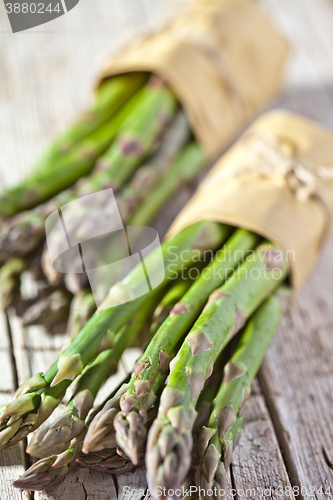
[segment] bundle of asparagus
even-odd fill
[[[0,409],[0,448],[11,446],[33,432],[27,450],[33,456],[39,459],[15,484],[24,489],[43,489],[63,477],[75,464],[113,473],[128,471],[145,461],[150,492],[155,497],[170,498],[190,484],[197,486],[202,500],[210,495],[205,493],[213,489],[216,500],[224,497],[227,474],[233,450],[242,429],[244,405],[250,393],[251,385],[279,322],[290,294],[284,284],[289,274],[286,249],[249,230],[211,221],[200,221],[186,226],[143,259],[152,281],[160,274],[160,252],[164,258],[165,276],[159,286],[144,295],[139,293],[147,282],[141,263],[119,282],[110,288],[101,310],[85,312],[86,317],[93,314],[46,372],[38,374],[19,388],[12,402]],[[97,392],[111,371],[115,371],[121,355],[139,337],[141,345],[151,339],[135,364],[130,379],[99,408],[92,409]],[[248,184],[248,190],[256,194],[259,186],[272,186],[274,190],[290,189],[287,185],[256,176]],[[225,158],[228,164],[239,168],[239,159],[248,153],[248,144],[241,140]],[[199,275],[193,280],[178,281],[169,289],[172,279],[195,267]],[[222,382],[211,390],[208,383],[217,377],[221,368],[221,355],[226,359]],[[204,200],[207,190],[204,186],[195,197],[210,206],[212,199]],[[158,184],[156,189],[138,212],[145,212],[151,200],[158,204],[154,194],[159,188]],[[55,413],[70,386],[72,391],[69,402]],[[185,145],[185,151],[195,151],[194,159],[202,156],[196,145]],[[278,196],[266,198],[266,204],[277,204]],[[92,299],[86,290],[77,300]],[[192,201],[182,214],[194,210]],[[235,195],[228,192],[231,207]],[[169,176],[165,185],[175,186]],[[257,212],[257,208],[247,205],[245,209]],[[273,126],[281,126],[280,117]],[[273,219],[273,224],[280,224],[280,220]],[[264,216],[265,225],[271,219]],[[197,437],[193,449],[193,435]]]
[[[232,228],[208,221],[192,225],[162,245],[166,268],[166,277],[158,289],[128,303],[117,305],[120,293],[129,297],[137,288],[143,278],[136,268],[119,284],[111,288],[108,299],[111,308],[95,313],[86,325],[61,354],[57,361],[46,373],[38,375],[19,388],[15,399],[1,411],[1,447],[12,445],[40,426],[59,404],[67,388],[73,380],[78,381],[72,399],[51,424],[44,424],[34,435],[28,447],[30,454],[43,458],[16,483],[22,488],[42,488],[58,477],[62,476],[77,455],[77,443],[81,443],[88,426],[84,421],[99,387],[133,336],[130,325],[140,328],[136,315],[154,307],[154,295],[164,289],[173,273],[184,268],[183,253],[189,256],[186,265],[190,266],[204,252],[217,250],[229,238],[213,260],[180,299],[157,330],[146,351],[137,363],[130,382],[96,414],[84,440],[83,451],[88,452],[87,459],[80,457],[80,462],[93,466],[102,462],[105,470],[129,470],[131,459],[135,466],[140,460],[145,448],[147,422],[151,423],[150,411],[159,411],[149,433],[146,456],[149,483],[153,492],[159,486],[169,489],[183,485],[191,463],[191,430],[196,416],[195,407],[206,378],[210,376],[216,359],[227,343],[243,325],[246,320],[287,276],[287,266],[282,249],[268,242],[258,245],[258,237],[249,231],[239,230],[230,235]],[[109,340],[104,349],[89,366],[106,336]],[[171,359],[171,371],[166,386],[159,397],[168,371],[167,366]],[[149,255],[149,265],[157,265],[155,251]],[[176,355],[177,345],[185,336],[185,340]],[[110,348],[110,338],[114,345]]]
[[[0,229],[0,262],[5,263],[1,275],[1,280],[4,284],[1,294],[1,306],[6,309],[15,301],[16,312],[24,312],[23,325],[42,324],[50,331],[54,330],[54,314],[61,314],[65,322],[69,315],[67,331],[73,336],[95,310],[92,297],[84,303],[74,297],[90,286],[86,274],[66,274],[65,284],[69,291],[74,294],[73,305],[69,308],[71,295],[57,290],[58,283],[65,278],[51,264],[46,245],[41,257],[41,265],[49,282],[55,284],[54,293],[44,297],[44,293],[39,294],[30,307],[28,301],[23,301],[19,294],[21,273],[27,270],[33,272],[32,267],[40,257],[40,246],[45,239],[45,220],[54,211],[78,198],[112,186],[116,193],[116,202],[124,224],[148,225],[181,185],[192,180],[205,164],[205,156],[199,145],[191,140],[191,133],[185,114],[178,107],[177,100],[161,78],[152,75],[142,87],[147,77],[140,73],[134,75],[134,81],[124,93],[129,99],[119,99],[119,88],[124,87],[129,77],[107,81],[103,85],[95,103],[96,120],[85,117],[60,139],[47,155],[48,161],[64,154],[64,150],[71,149],[71,156],[88,138],[96,147],[96,160],[102,150],[100,144],[108,139],[110,146],[98,160],[97,164],[90,175],[79,180],[73,186],[35,208],[18,214],[4,221]],[[70,225],[77,228],[82,240],[89,239],[89,227],[85,223],[85,213],[78,213],[74,210],[70,215]],[[49,236],[49,244],[56,251],[62,236],[55,229]],[[115,256],[118,250],[116,246],[105,249],[105,254]],[[110,109],[117,109],[115,116],[108,114]],[[60,171],[62,167],[53,162],[53,168]],[[30,190],[31,183],[29,178],[24,185]],[[15,196],[11,198],[7,192],[8,200],[15,204]],[[38,288],[44,278],[39,277]],[[51,172],[45,167],[45,176]],[[43,191],[44,177],[40,184]],[[78,165],[83,160],[78,156]],[[122,107],[114,102],[121,101]],[[57,330],[64,327],[59,323]],[[18,206],[13,211],[20,210]]]
[[[141,288],[146,279],[142,274],[140,266],[135,268],[122,282],[111,288],[107,298],[109,308],[94,314],[81,331],[62,352],[56,362],[44,374],[40,374],[30,380],[18,389],[15,400],[3,409],[0,418],[0,447],[17,442],[36,428],[49,416],[60,401],[71,382],[96,355],[105,336],[111,332],[116,333],[147,300],[147,296],[143,296],[124,304],[124,297],[133,298],[137,290]],[[181,252],[185,249],[190,255],[189,262],[184,265],[190,266],[192,253],[197,254],[207,249],[216,249],[223,239],[225,232],[218,224],[210,223],[198,223],[161,246],[166,266],[165,277],[160,287],[165,286],[172,274],[184,266],[181,257]],[[152,275],[159,270],[160,261],[156,257],[156,253],[152,252],[147,258],[147,266],[151,269]],[[172,260],[172,269],[168,267]],[[175,252],[170,251],[175,246]]]
[[[93,167],[97,158],[106,151],[125,115],[112,120],[116,114],[131,96],[142,86],[146,79],[146,74],[138,73],[134,75],[121,75],[106,82],[101,88],[93,107],[65,133],[60,137],[40,161],[34,173],[19,185],[3,193],[0,199],[0,218],[7,218],[23,210],[36,206],[52,196],[69,187],[82,176],[87,174]]]
[[[9,256],[18,255],[23,256],[35,249],[45,236],[45,219],[51,212],[77,198],[110,187],[118,189],[127,181],[143,159],[154,151],[163,132],[176,112],[177,102],[172,93],[161,80],[156,77],[151,77],[147,84],[132,96],[124,105],[112,120],[107,121],[107,130],[97,130],[99,136],[88,136],[90,141],[98,151],[95,156],[91,168],[95,165],[97,159],[98,163],[91,176],[78,180],[84,173],[80,173],[77,178],[78,182],[73,187],[32,211],[28,211],[8,220],[2,225],[0,238],[1,246],[1,253],[0,262],[4,262]],[[49,175],[49,179],[43,180],[41,188],[50,184],[54,186],[54,175],[61,175],[61,169],[55,165]],[[101,158],[99,143],[106,140],[110,146]],[[31,192],[31,178],[24,182],[26,192]],[[75,165],[73,161],[67,165],[66,170],[74,169]],[[0,218],[6,215],[5,209],[2,209],[0,203]],[[174,133],[171,139],[173,148],[173,139],[177,139]],[[181,139],[175,146],[177,152],[177,144],[182,145]],[[14,199],[7,194],[8,198],[14,203]],[[35,200],[34,205],[38,204],[39,200]],[[180,127],[186,128],[183,122]],[[180,129],[179,134],[184,137]],[[45,194],[44,199],[50,197]],[[71,154],[75,155],[75,149]]]

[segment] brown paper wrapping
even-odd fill
[[[258,109],[270,100],[279,90],[282,72],[287,52],[287,45],[285,41],[272,25],[270,21],[253,0],[198,0],[192,2],[184,12],[161,32],[151,35],[128,47],[105,63],[101,75],[102,79],[113,75],[137,70],[151,71],[163,77],[175,92],[187,114],[195,136],[210,158],[214,158]]]
[[[250,145],[271,133],[279,140],[281,147],[286,146],[290,154],[300,162],[307,162],[311,167],[329,171],[329,179],[316,178],[316,191],[327,204],[329,212],[333,213],[333,133],[314,122],[299,116],[282,111],[275,111],[261,116],[224,156],[217,162],[196,193],[177,218],[168,233],[168,237],[172,236],[188,225],[201,220],[219,221],[251,230],[281,245],[288,252],[292,283],[295,290],[299,289],[316,262],[323,240],[323,236],[327,237],[332,231],[332,225],[329,213],[325,212],[321,203],[314,199],[299,201],[288,185],[286,178],[281,176],[265,177],[251,170],[247,172],[242,168],[254,163],[249,157]],[[239,172],[235,177],[226,176],[226,169],[234,169]],[[326,230],[328,221],[330,223],[328,234]]]

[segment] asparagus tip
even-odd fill
[[[116,433],[116,438],[118,445],[131,460],[134,465],[138,464],[141,458],[145,446],[147,433],[146,428],[147,417],[145,409],[141,409],[139,412],[134,409],[125,415],[123,412],[119,412],[114,419],[114,426]]]

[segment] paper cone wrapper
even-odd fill
[[[113,75],[135,71],[146,71],[155,73],[163,77],[175,93],[187,115],[196,138],[206,152],[209,158],[215,158],[254,114],[276,94],[280,87],[282,73],[287,52],[287,44],[283,37],[276,31],[270,20],[253,0],[198,0],[190,3],[181,15],[160,32],[151,35],[129,46],[105,62],[100,75],[102,80]]]
[[[172,236],[196,221],[215,221],[249,229],[280,245],[287,251],[290,267],[292,284],[295,290],[299,289],[313,267],[324,242],[332,231],[333,193],[333,133],[314,122],[299,116],[282,111],[274,111],[266,114],[257,119],[249,129],[217,163],[200,186],[197,192],[176,219],[167,236]],[[276,154],[271,160],[270,141],[274,136],[280,145],[277,152],[278,168],[285,162],[293,168],[301,169],[301,178],[305,175],[302,171],[304,165],[307,173],[304,180],[309,184],[312,195],[304,197],[300,185],[299,198],[286,178],[277,170],[271,175],[266,176],[256,171],[256,162],[260,161],[264,168],[270,169],[271,161],[275,164]],[[259,157],[253,156],[254,145],[265,145],[265,152]]]

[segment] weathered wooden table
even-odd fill
[[[230,468],[230,498],[293,498],[299,492],[300,498],[330,499],[333,488],[333,241],[327,246],[317,267],[297,298],[290,312],[284,319],[267,354],[248,405],[245,428]],[[25,175],[27,168],[55,134],[61,130],[84,106],[90,93],[98,61],[132,38],[133,33],[153,28],[166,13],[175,12],[183,2],[167,0],[100,0],[96,2],[81,0],[80,4],[66,16],[26,33],[12,35],[2,2],[0,6],[0,142],[0,179],[7,186]],[[333,128],[333,0],[260,0],[263,6],[290,40],[292,52],[288,68],[284,94],[273,106],[280,106],[316,119]],[[30,464],[21,447],[17,446],[0,454],[0,500],[28,498],[42,500],[99,500],[121,498],[136,500],[146,496],[145,470],[117,477],[77,468],[60,484],[47,492],[27,494],[13,488],[10,483]],[[57,352],[66,339],[63,335],[51,336],[37,328],[23,330],[18,319],[12,315],[8,318],[0,316],[0,358],[1,376],[0,395],[1,403],[8,401],[17,385],[37,371],[43,371],[55,357]],[[182,192],[156,223],[161,233],[190,196],[190,192]],[[123,489],[125,484],[137,489],[126,495]]]

